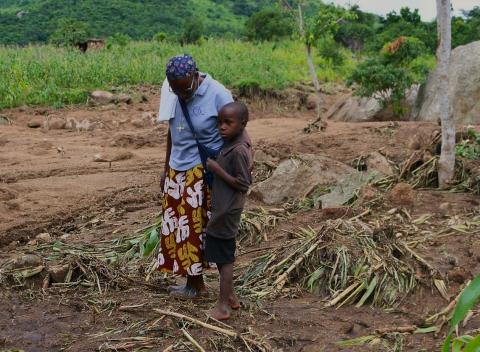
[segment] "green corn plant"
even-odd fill
[[[465,289],[461,295],[456,305],[453,316],[450,321],[450,328],[443,345],[442,352],[480,352],[480,335],[474,336],[465,335],[458,337],[452,338],[458,324],[463,320],[468,313],[480,299],[480,276],[477,276]]]

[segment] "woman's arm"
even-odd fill
[[[161,176],[161,182],[160,180],[162,190],[164,189],[164,185],[166,176],[167,169],[168,170],[171,152],[172,144],[170,129],[169,127],[167,134],[167,139],[166,154],[165,159],[164,170]]]

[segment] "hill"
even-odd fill
[[[149,39],[158,32],[164,32],[172,35],[180,32],[185,21],[202,21],[205,27],[205,34],[210,36],[237,37],[241,36],[246,18],[254,12],[272,3],[271,0],[156,0],[111,0],[107,1],[83,0],[0,0],[0,44],[18,44],[23,45],[33,42],[46,42],[51,34],[56,29],[59,18],[69,18],[88,23],[92,37],[107,37],[116,33],[126,34],[135,39]]]

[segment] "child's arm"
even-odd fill
[[[207,161],[207,166],[210,171],[214,173],[220,177],[229,185],[233,188],[241,192],[247,192],[249,187],[251,183],[250,165],[248,158],[245,154],[239,153],[237,161],[236,173],[236,177],[233,176],[226,172],[215,160],[209,159]]]

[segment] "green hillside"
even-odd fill
[[[269,0],[155,0],[0,0],[0,44],[18,44],[22,45],[33,42],[46,42],[51,34],[56,28],[59,18],[69,18],[88,23],[91,37],[105,37],[118,33],[126,34],[135,39],[150,39],[155,33],[164,32],[173,35],[180,32],[185,21],[202,21],[205,27],[205,34],[211,36],[238,37],[242,35],[246,18],[263,7],[273,2]]]

